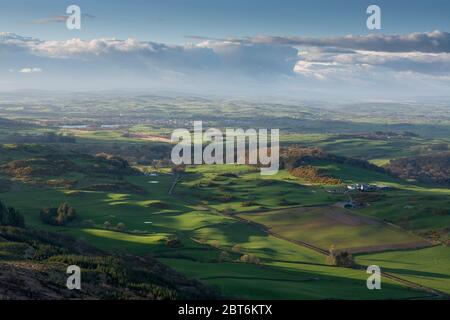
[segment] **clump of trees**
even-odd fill
[[[10,226],[24,228],[25,226],[25,222],[24,217],[14,208],[5,206],[0,200],[0,226]]]
[[[423,182],[445,184],[450,184],[450,152],[441,153],[421,156],[402,158],[390,161],[386,168],[392,173],[397,176],[404,179],[414,179]]]
[[[40,217],[42,222],[50,225],[63,226],[76,220],[77,218],[77,213],[74,207],[70,207],[67,203],[63,203],[57,208],[46,208],[42,209],[40,213]]]
[[[324,171],[312,166],[303,166],[290,169],[289,171],[293,176],[306,179],[311,182],[314,183],[337,185],[342,183],[341,179],[337,179],[326,175]]]
[[[355,262],[353,257],[350,253],[346,251],[342,251],[336,252],[336,251],[333,245],[329,250],[329,255],[327,258],[328,263],[331,265],[341,267],[346,267],[350,268],[355,266]]]
[[[113,226],[111,222],[107,221],[105,221],[103,225],[103,228],[107,230],[109,230],[121,232],[128,232],[128,230],[125,224],[121,222],[117,223],[117,225]]]

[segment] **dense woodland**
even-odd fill
[[[450,152],[445,153],[441,153],[423,156],[402,158],[394,160],[391,160],[387,168],[391,172],[403,179],[413,179],[424,182],[433,183],[446,184],[446,185],[450,184]]]

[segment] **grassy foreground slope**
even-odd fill
[[[211,299],[219,297],[211,288],[206,287],[197,281],[189,280],[150,257],[138,257],[129,254],[125,256],[108,254],[79,241],[64,236],[46,232],[20,228],[0,226],[0,299]],[[66,284],[67,278],[66,268],[71,265],[76,265],[81,268],[82,280],[82,290],[67,290]]]

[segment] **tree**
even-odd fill
[[[7,226],[12,226],[22,228],[26,227],[25,226],[25,222],[24,218],[16,209],[11,207],[6,207],[0,200],[0,225]]]
[[[182,164],[178,165],[173,166],[171,170],[173,174],[180,174],[185,172],[186,170],[186,165]]]
[[[126,231],[126,227],[125,224],[120,222],[120,223],[117,224],[116,229],[121,232],[122,232]]]
[[[166,240],[166,245],[169,247],[173,248],[177,248],[182,246],[182,244],[179,238],[175,236],[176,237],[172,237]]]
[[[4,216],[6,215],[7,208],[5,207],[1,201],[0,202],[0,225],[4,224],[3,223]]]
[[[240,253],[242,250],[242,249],[241,245],[237,244],[233,246],[231,250],[236,253]]]
[[[7,213],[6,225],[23,228],[24,226],[25,228],[25,221],[23,216],[15,209],[11,207],[9,207]]]
[[[77,214],[75,208],[71,207],[70,207],[67,212],[67,219],[70,221],[75,220],[77,218]]]
[[[231,258],[229,253],[225,251],[222,251],[220,254],[219,258],[219,262],[227,262],[231,261]]]

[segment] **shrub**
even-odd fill
[[[239,260],[241,261],[239,262],[254,264],[260,264],[260,259],[257,257],[250,254],[245,254],[241,256]]]
[[[241,207],[245,207],[258,206],[259,204],[255,201],[246,201],[241,203]]]
[[[167,239],[166,242],[166,246],[170,247],[171,248],[177,248],[182,246],[182,244],[180,240],[178,239],[180,238],[174,237],[176,238]]]
[[[225,251],[222,251],[220,254],[219,258],[219,262],[227,262],[231,261],[231,257],[229,253]]]
[[[242,249],[241,245],[237,244],[233,246],[231,250],[236,253],[240,253],[242,250]]]
[[[120,232],[124,232],[126,231],[126,227],[125,224],[120,222],[120,223],[117,224],[116,229],[116,230]]]

